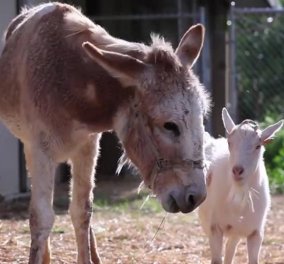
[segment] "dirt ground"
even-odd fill
[[[130,204],[125,204],[120,208],[111,205],[95,208],[95,213],[92,221],[92,225],[96,233],[99,251],[104,264],[176,264],[193,263],[197,264],[210,263],[210,255],[207,240],[199,226],[196,212],[187,215],[179,214],[167,214],[159,210],[141,210],[137,208],[132,208]],[[0,263],[27,263],[30,242],[27,207],[27,199],[15,205],[0,205]],[[56,206],[56,221],[51,235],[52,257],[52,263],[65,263],[71,264],[76,262],[76,254],[75,239],[70,218],[66,210],[66,191],[57,195]],[[274,196],[272,200],[272,207],[268,219],[265,237],[261,253],[261,264],[284,264],[284,196]],[[96,197],[107,196],[111,198],[114,204],[119,199],[133,199],[136,195],[137,182],[132,182],[122,186],[117,182],[112,183],[98,183]],[[246,263],[246,252],[245,243],[241,242],[234,262],[239,264]]]

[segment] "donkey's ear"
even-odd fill
[[[262,131],[261,136],[261,140],[262,144],[266,144],[270,142],[274,137],[277,132],[281,129],[283,125],[283,121],[282,120],[274,124],[269,126]]]
[[[115,52],[107,51],[98,48],[89,42],[84,42],[82,45],[83,48],[92,60],[93,60],[102,67],[112,76],[116,78],[125,86],[136,86],[140,78],[141,80],[141,75],[146,71],[149,66],[143,62],[131,56]]]
[[[188,30],[184,35],[181,40],[175,52],[179,58],[183,65],[190,66],[188,67],[193,67],[200,54],[203,45],[204,39],[205,30],[204,26],[200,24],[196,24],[188,29]]]
[[[235,126],[235,123],[233,121],[226,108],[223,108],[222,111],[222,117],[223,123],[227,133],[230,134]]]

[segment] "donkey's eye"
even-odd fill
[[[257,144],[256,149],[260,149],[260,147],[262,146],[258,145]]]
[[[175,123],[171,122],[167,122],[165,123],[164,124],[164,128],[167,130],[171,131],[176,137],[180,136],[180,131],[178,127]]]

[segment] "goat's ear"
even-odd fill
[[[190,67],[190,69],[194,65],[200,54],[201,50],[203,46],[205,31],[205,30],[204,26],[200,24],[196,24],[188,29],[188,30],[184,35],[181,40],[175,52],[179,58],[182,64]]]
[[[222,118],[225,129],[228,134],[230,134],[235,126],[235,123],[233,121],[226,108],[223,108],[222,111]]]
[[[135,58],[128,55],[115,52],[107,51],[98,48],[89,42],[84,42],[82,45],[83,48],[92,60],[98,64],[108,72],[112,76],[116,78],[121,82],[123,86],[134,86],[138,85],[139,77],[141,80],[141,75],[146,71],[149,66],[143,62]]]
[[[261,134],[261,141],[263,145],[266,144],[268,144],[274,137],[277,132],[281,129],[283,125],[283,121],[282,120],[274,124],[269,126],[262,131]]]

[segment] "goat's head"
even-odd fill
[[[254,176],[257,169],[262,158],[264,150],[264,145],[271,141],[274,136],[281,128],[283,124],[283,121],[280,121],[274,124],[269,126],[263,130],[260,130],[257,123],[251,120],[245,120],[236,126],[225,107],[222,112],[222,115],[224,126],[228,134],[227,138],[230,155],[230,164],[232,172],[232,176],[234,180],[237,184],[241,186],[247,183],[249,184],[254,179],[250,176]]]
[[[204,32],[203,26],[197,24],[186,32],[175,52],[170,45],[160,38],[153,38],[153,44],[144,51],[144,55],[137,58],[123,54],[101,50],[86,42],[84,47],[89,55],[100,65],[113,76],[119,80],[123,86],[133,87],[134,95],[119,113],[115,119],[114,126],[130,160],[137,166],[142,175],[144,183],[150,187],[160,200],[165,210],[171,212],[189,212],[196,208],[206,197],[205,178],[203,167],[204,154],[203,141],[204,126],[203,119],[209,108],[209,102],[208,97],[191,69],[198,57],[203,44]]]

